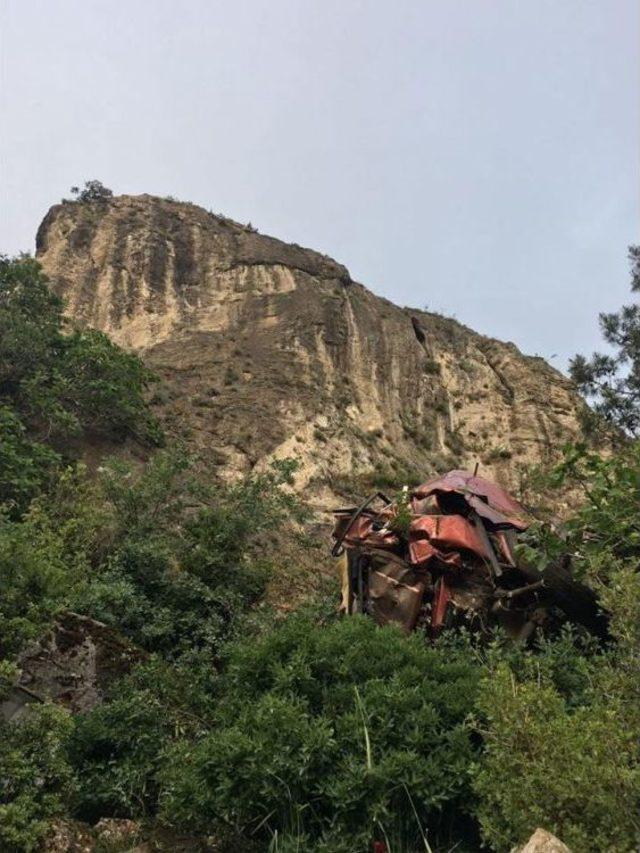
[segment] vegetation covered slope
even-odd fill
[[[45,702],[0,731],[0,848],[9,851],[38,850],[54,819],[95,821],[110,816],[138,820],[141,835],[165,850],[251,850],[366,851],[378,839],[391,851],[491,849],[502,853],[543,824],[576,851],[629,853],[637,847],[640,788],[640,573],[640,448],[629,442],[605,461],[582,447],[570,447],[550,486],[580,488],[587,498],[559,534],[542,525],[531,532],[526,557],[543,563],[570,550],[576,571],[593,586],[610,615],[612,642],[604,647],[569,630],[525,648],[460,634],[430,645],[419,634],[408,638],[363,619],[337,620],[333,593],[282,620],[260,604],[269,566],[259,534],[298,508],[284,486],[293,472],[289,462],[226,487],[171,442],[134,468],[106,458],[90,478],[77,457],[73,436],[85,429],[108,435],[112,441],[162,442],[162,433],[145,405],[146,368],[96,333],[75,332],[63,324],[60,303],[49,296],[37,264],[26,258],[0,265],[1,405],[11,428],[0,435],[0,648],[4,689],[10,691],[24,644],[42,634],[64,608],[101,620],[145,652],[144,659],[112,687],[104,702],[82,715]]]

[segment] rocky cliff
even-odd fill
[[[188,431],[192,440],[230,476],[274,456],[300,458],[299,486],[311,484],[318,494],[328,488],[335,493],[353,475],[381,484],[427,475],[454,466],[481,466],[482,473],[514,488],[525,466],[548,458],[564,441],[577,435],[580,400],[566,379],[541,359],[523,356],[514,345],[483,337],[449,318],[393,305],[352,280],[346,268],[324,255],[259,234],[252,229],[189,204],[142,195],[89,203],[68,202],[51,208],[37,234],[37,255],[74,321],[103,330],[124,347],[136,351],[166,380],[156,400],[173,428]]]

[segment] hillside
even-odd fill
[[[514,566],[505,526],[489,534],[506,546],[497,569],[481,543],[448,539],[446,520],[472,525],[459,503],[443,502],[435,516],[420,501],[409,515],[402,505],[379,536],[392,550],[371,549],[375,574],[368,599],[378,595],[380,578],[393,579],[413,530],[434,531],[419,563],[397,583],[421,605],[410,635],[373,618],[339,616],[337,583],[321,579],[326,545],[310,527],[291,527],[309,514],[291,488],[291,464],[245,469],[287,443],[276,434],[294,427],[293,451],[303,446],[302,417],[309,411],[314,437],[300,483],[314,479],[315,491],[364,486],[364,475],[380,478],[389,431],[403,425],[402,443],[384,477],[404,477],[413,458],[434,467],[468,451],[449,419],[461,415],[445,377],[499,351],[503,393],[486,394],[492,424],[510,405],[512,424],[527,411],[548,429],[563,432],[562,420],[542,403],[544,381],[551,401],[562,392],[575,409],[564,434],[576,428],[576,398],[551,369],[443,319],[406,313],[369,294],[324,258],[302,252],[296,267],[256,268],[262,291],[197,288],[190,294],[183,274],[153,297],[142,246],[135,283],[123,263],[104,262],[104,282],[93,255],[101,246],[109,258],[107,219],[132,201],[55,208],[39,237],[40,254],[68,271],[54,285],[69,297],[73,316],[118,334],[156,324],[155,345],[135,348],[171,380],[157,385],[142,360],[96,329],[72,329],[37,260],[0,258],[0,773],[0,849],[10,851],[149,850],[209,853],[304,851],[319,853],[510,850],[530,841],[577,853],[629,853],[637,848],[640,727],[638,689],[640,447],[624,441],[603,456],[575,443],[546,480],[547,503],[555,512],[568,490],[575,495],[559,533],[553,525],[533,525],[521,539]],[[370,352],[369,360],[317,366],[318,351],[296,344],[287,362],[281,342],[295,327],[301,340],[328,286],[341,293],[342,310],[327,311],[315,334],[325,347],[333,333],[337,355],[350,350],[335,330],[359,337],[356,353]],[[335,377],[341,367],[352,397],[332,402],[325,428],[318,423],[310,377]],[[489,613],[527,619],[514,644],[485,617],[464,621],[463,602],[474,608],[483,589]],[[363,479],[333,474],[324,447],[336,438],[362,466]],[[602,609],[602,631],[594,631],[566,607],[578,586]],[[248,347],[252,328],[264,348],[252,351],[257,419],[250,407],[253,374],[228,375]],[[516,448],[501,444],[489,457],[505,477],[518,475]],[[246,239],[281,247],[230,223],[229,243]],[[554,450],[538,428],[529,444],[541,458]],[[422,365],[415,400],[409,392],[407,364]],[[223,303],[228,315],[219,332],[203,330]],[[414,337],[404,335],[410,358],[400,359],[401,321],[408,318]],[[255,445],[240,446],[233,426],[254,429]],[[280,295],[265,293],[278,275],[294,284]],[[371,328],[386,329],[392,341],[363,335],[368,316]],[[186,431],[203,452],[193,455],[178,438]],[[405,425],[407,409],[423,416],[411,433]],[[381,427],[362,428],[364,414],[377,413]],[[227,483],[208,467],[206,456],[231,476]],[[224,426],[235,455],[216,444]],[[382,376],[375,405],[368,400],[377,371]],[[506,376],[508,364],[520,368],[518,385]],[[138,235],[122,237],[128,259]],[[220,415],[202,401],[223,399]],[[110,281],[132,285],[118,296]],[[243,392],[247,415],[233,408]],[[457,562],[450,545],[470,552]],[[200,428],[200,412],[209,419],[209,433]],[[426,448],[429,427],[439,443]],[[491,503],[480,509],[499,522]]]
[[[118,344],[137,353],[166,381],[155,402],[173,429],[185,432],[232,477],[271,456],[296,456],[301,462],[297,486],[311,486],[316,495],[340,492],[354,474],[382,484],[451,467],[481,465],[484,474],[517,488],[522,467],[549,458],[561,444],[579,434],[578,413],[581,403],[568,380],[541,359],[525,356],[513,345],[481,336],[452,319],[392,304],[351,279],[346,267],[311,250],[284,243],[193,205],[144,195],[118,197],[95,203],[66,202],[51,208],[37,232],[37,256],[75,323],[104,331]],[[427,282],[415,302],[427,299],[434,284]]]

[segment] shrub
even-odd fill
[[[13,517],[19,517],[27,508],[31,500],[48,485],[59,469],[62,457],[52,449],[41,442],[29,440],[26,428],[15,412],[9,407],[0,405],[0,502]]]
[[[230,487],[203,485],[195,476],[189,459],[179,452],[159,452],[138,477],[123,464],[107,463],[97,492],[106,503],[111,544],[101,563],[72,601],[74,607],[117,628],[141,646],[159,655],[121,682],[107,702],[79,720],[71,754],[82,783],[78,796],[77,815],[90,821],[102,816],[149,816],[155,813],[158,788],[157,778],[166,749],[174,738],[205,733],[212,703],[217,661],[222,645],[237,631],[240,620],[264,589],[265,571],[250,557],[254,536],[291,509],[293,499],[279,488],[291,477],[292,466],[287,462],[264,474],[251,476]]]
[[[265,473],[251,475],[231,486],[207,486],[196,476],[191,460],[179,451],[158,452],[138,476],[126,466],[113,460],[102,467],[101,489],[110,519],[111,546],[88,584],[81,587],[73,603],[74,607],[121,630],[142,647],[174,658],[206,647],[212,654],[235,629],[235,621],[262,595],[270,570],[264,556],[264,530],[298,511],[297,500],[282,488],[291,478],[294,465],[283,461]]]
[[[638,837],[637,806],[640,795],[640,774],[636,733],[621,724],[616,701],[599,700],[570,712],[565,702],[551,685],[528,681],[519,684],[504,665],[482,684],[478,706],[486,723],[482,761],[476,767],[474,788],[479,800],[478,815],[485,840],[496,850],[505,850],[527,839],[537,826],[543,826],[556,834],[573,850],[596,853],[605,850],[615,853],[629,853],[636,848]]]
[[[0,657],[18,652],[26,641],[35,637],[42,632],[71,585],[72,573],[62,539],[54,532],[41,527],[34,516],[21,523],[13,522],[0,514]]]
[[[88,481],[81,465],[77,470],[67,469],[58,474],[57,480],[48,493],[35,498],[21,520],[16,519],[5,509],[0,508],[0,655],[18,653],[26,641],[45,631],[56,611],[68,605],[92,576],[91,567],[98,564],[104,552],[105,520],[95,487]]]
[[[635,441],[610,458],[602,458],[581,446],[565,448],[565,458],[546,485],[582,490],[585,500],[563,525],[562,534],[540,525],[532,530],[524,555],[541,567],[565,553],[573,554],[573,572],[594,587],[609,617],[613,643],[595,655],[590,648],[576,648],[566,635],[555,641],[547,641],[537,655],[509,654],[490,666],[491,677],[483,684],[478,705],[485,751],[475,770],[475,791],[479,799],[477,811],[486,841],[499,850],[523,840],[539,824],[557,833],[573,850],[627,852],[637,848],[640,827],[637,818],[640,796],[640,618],[640,530],[637,511],[640,500],[640,443]]]
[[[181,827],[232,829],[267,839],[270,833],[286,833],[296,826],[316,844],[332,849],[366,849],[372,837],[399,831],[412,845],[419,836],[421,823],[436,835],[447,811],[466,808],[467,766],[474,752],[464,720],[472,707],[479,671],[466,659],[428,647],[420,636],[406,638],[394,629],[378,629],[370,620],[355,618],[320,627],[302,617],[294,617],[257,642],[237,643],[231,652],[221,682],[214,730],[194,744],[187,742],[175,746],[163,771],[163,817]]]
[[[163,755],[171,741],[190,732],[202,732],[204,724],[198,715],[206,708],[205,694],[195,666],[188,669],[168,665],[157,657],[140,666],[114,688],[108,702],[77,718],[76,728],[70,740],[70,757],[77,772],[78,784],[75,805],[75,815],[91,822],[105,816],[140,818],[154,814],[157,800],[157,775],[163,759]]]
[[[95,330],[84,330],[65,335],[61,349],[61,360],[54,374],[54,391],[57,405],[64,407],[72,432],[87,429],[120,440],[130,435],[153,445],[160,445],[163,440],[162,431],[157,421],[148,411],[143,394],[154,377],[137,356],[127,353],[112,343],[106,335]]]
[[[63,303],[50,290],[38,262],[25,256],[13,260],[0,256],[0,435],[0,501],[11,502],[16,512],[24,511],[28,502],[47,482],[65,455],[69,459],[70,451],[69,438],[88,430],[117,440],[131,435],[154,445],[163,438],[158,423],[150,414],[144,399],[145,390],[153,377],[138,358],[121,350],[99,331],[68,331],[63,316]]]
[[[513,454],[511,450],[502,445],[500,446],[491,448],[482,459],[485,464],[492,464],[499,461],[511,459]]]
[[[0,848],[8,853],[20,853],[37,849],[49,819],[67,813],[75,791],[75,777],[67,756],[66,743],[74,723],[65,711],[50,705],[35,706],[26,718],[17,723],[0,723]]]
[[[640,439],[629,443],[614,455],[606,458],[588,450],[585,445],[567,445],[564,449],[564,460],[554,471],[547,484],[558,489],[570,488],[582,494],[582,500],[575,511],[558,532],[542,526],[535,527],[529,535],[533,547],[524,548],[526,558],[544,565],[566,553],[573,554],[572,570],[596,590],[603,606],[611,616],[611,629],[621,651],[633,659],[640,650],[640,575],[637,570],[640,554]]]

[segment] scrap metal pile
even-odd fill
[[[369,614],[380,624],[395,623],[408,632],[420,628],[435,636],[444,628],[464,623],[474,630],[486,631],[490,624],[499,624],[514,638],[525,639],[559,613],[600,634],[603,629],[592,592],[572,579],[566,565],[555,566],[543,573],[517,562],[515,551],[517,537],[530,526],[526,510],[500,486],[469,472],[456,470],[428,482],[392,501],[379,491],[355,508],[334,510],[333,556],[343,556],[343,612]]]

